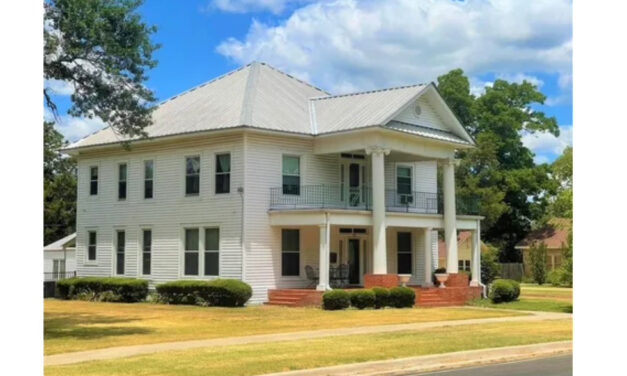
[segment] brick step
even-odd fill
[[[273,300],[275,301],[270,301],[262,303],[265,305],[287,306],[297,306],[297,302],[285,301],[277,301]]]
[[[312,295],[309,293],[304,293],[296,292],[298,293],[279,292],[271,292],[267,295],[270,297],[279,296],[301,297],[304,297]]]

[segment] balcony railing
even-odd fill
[[[56,281],[62,279],[74,277],[76,277],[76,271],[73,271],[69,272],[44,272],[44,281]]]
[[[372,189],[368,186],[352,187],[322,184],[301,186],[295,190],[291,187],[284,189],[283,187],[271,188],[271,209],[341,209],[372,210]],[[387,211],[438,214],[443,214],[443,201],[441,193],[418,192],[414,191],[410,193],[399,193],[395,190],[385,190],[385,203]],[[456,201],[457,214],[475,215],[479,214],[479,201],[477,196],[458,195]],[[299,194],[293,194],[296,190]],[[283,192],[292,192],[288,194]]]

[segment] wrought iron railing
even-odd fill
[[[300,186],[298,190],[299,194],[292,194],[283,192],[294,192],[294,190],[281,187],[271,188],[270,209],[317,209],[321,208],[342,209],[372,210],[372,191],[369,186],[351,187],[336,185],[321,184]],[[443,214],[443,199],[441,193],[420,192],[400,193],[396,190],[385,190],[385,203],[387,211],[424,213],[433,214]],[[479,201],[477,196],[465,195],[457,195],[456,202],[457,214],[475,215],[479,214]]]
[[[76,271],[73,271],[69,272],[44,272],[44,281],[54,281],[67,278],[75,277],[76,275]]]

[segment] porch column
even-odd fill
[[[330,290],[329,279],[329,232],[326,224],[324,225],[319,225],[319,282],[316,289],[322,291]]]
[[[472,232],[472,237],[471,260],[471,277],[470,286],[479,286],[481,279],[481,264],[480,227],[480,223],[481,222],[477,221],[477,226],[476,230]]]
[[[384,184],[385,180],[384,171],[384,155],[388,155],[390,151],[378,146],[374,146],[367,149],[367,153],[371,155],[372,165],[372,192],[373,224],[373,274],[387,274],[386,236],[386,228],[385,219],[386,215],[385,200],[385,188]]]
[[[454,159],[448,159],[442,164],[443,168],[444,218],[445,235],[447,271],[449,273],[458,273],[458,256],[457,239],[456,216],[455,177],[454,169],[456,163]]]
[[[432,280],[433,276],[432,259],[432,228],[424,228],[424,243],[423,248],[424,246],[425,278],[423,284],[424,287],[431,287],[433,284]]]

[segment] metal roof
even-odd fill
[[[44,251],[56,251],[63,250],[67,244],[74,241],[76,237],[76,233],[73,233],[69,235],[54,242],[49,244],[44,247]]]
[[[388,128],[407,133],[438,140],[466,145],[472,145],[471,143],[454,134],[451,132],[444,131],[437,129],[416,125],[398,121],[392,120],[385,126]]]

